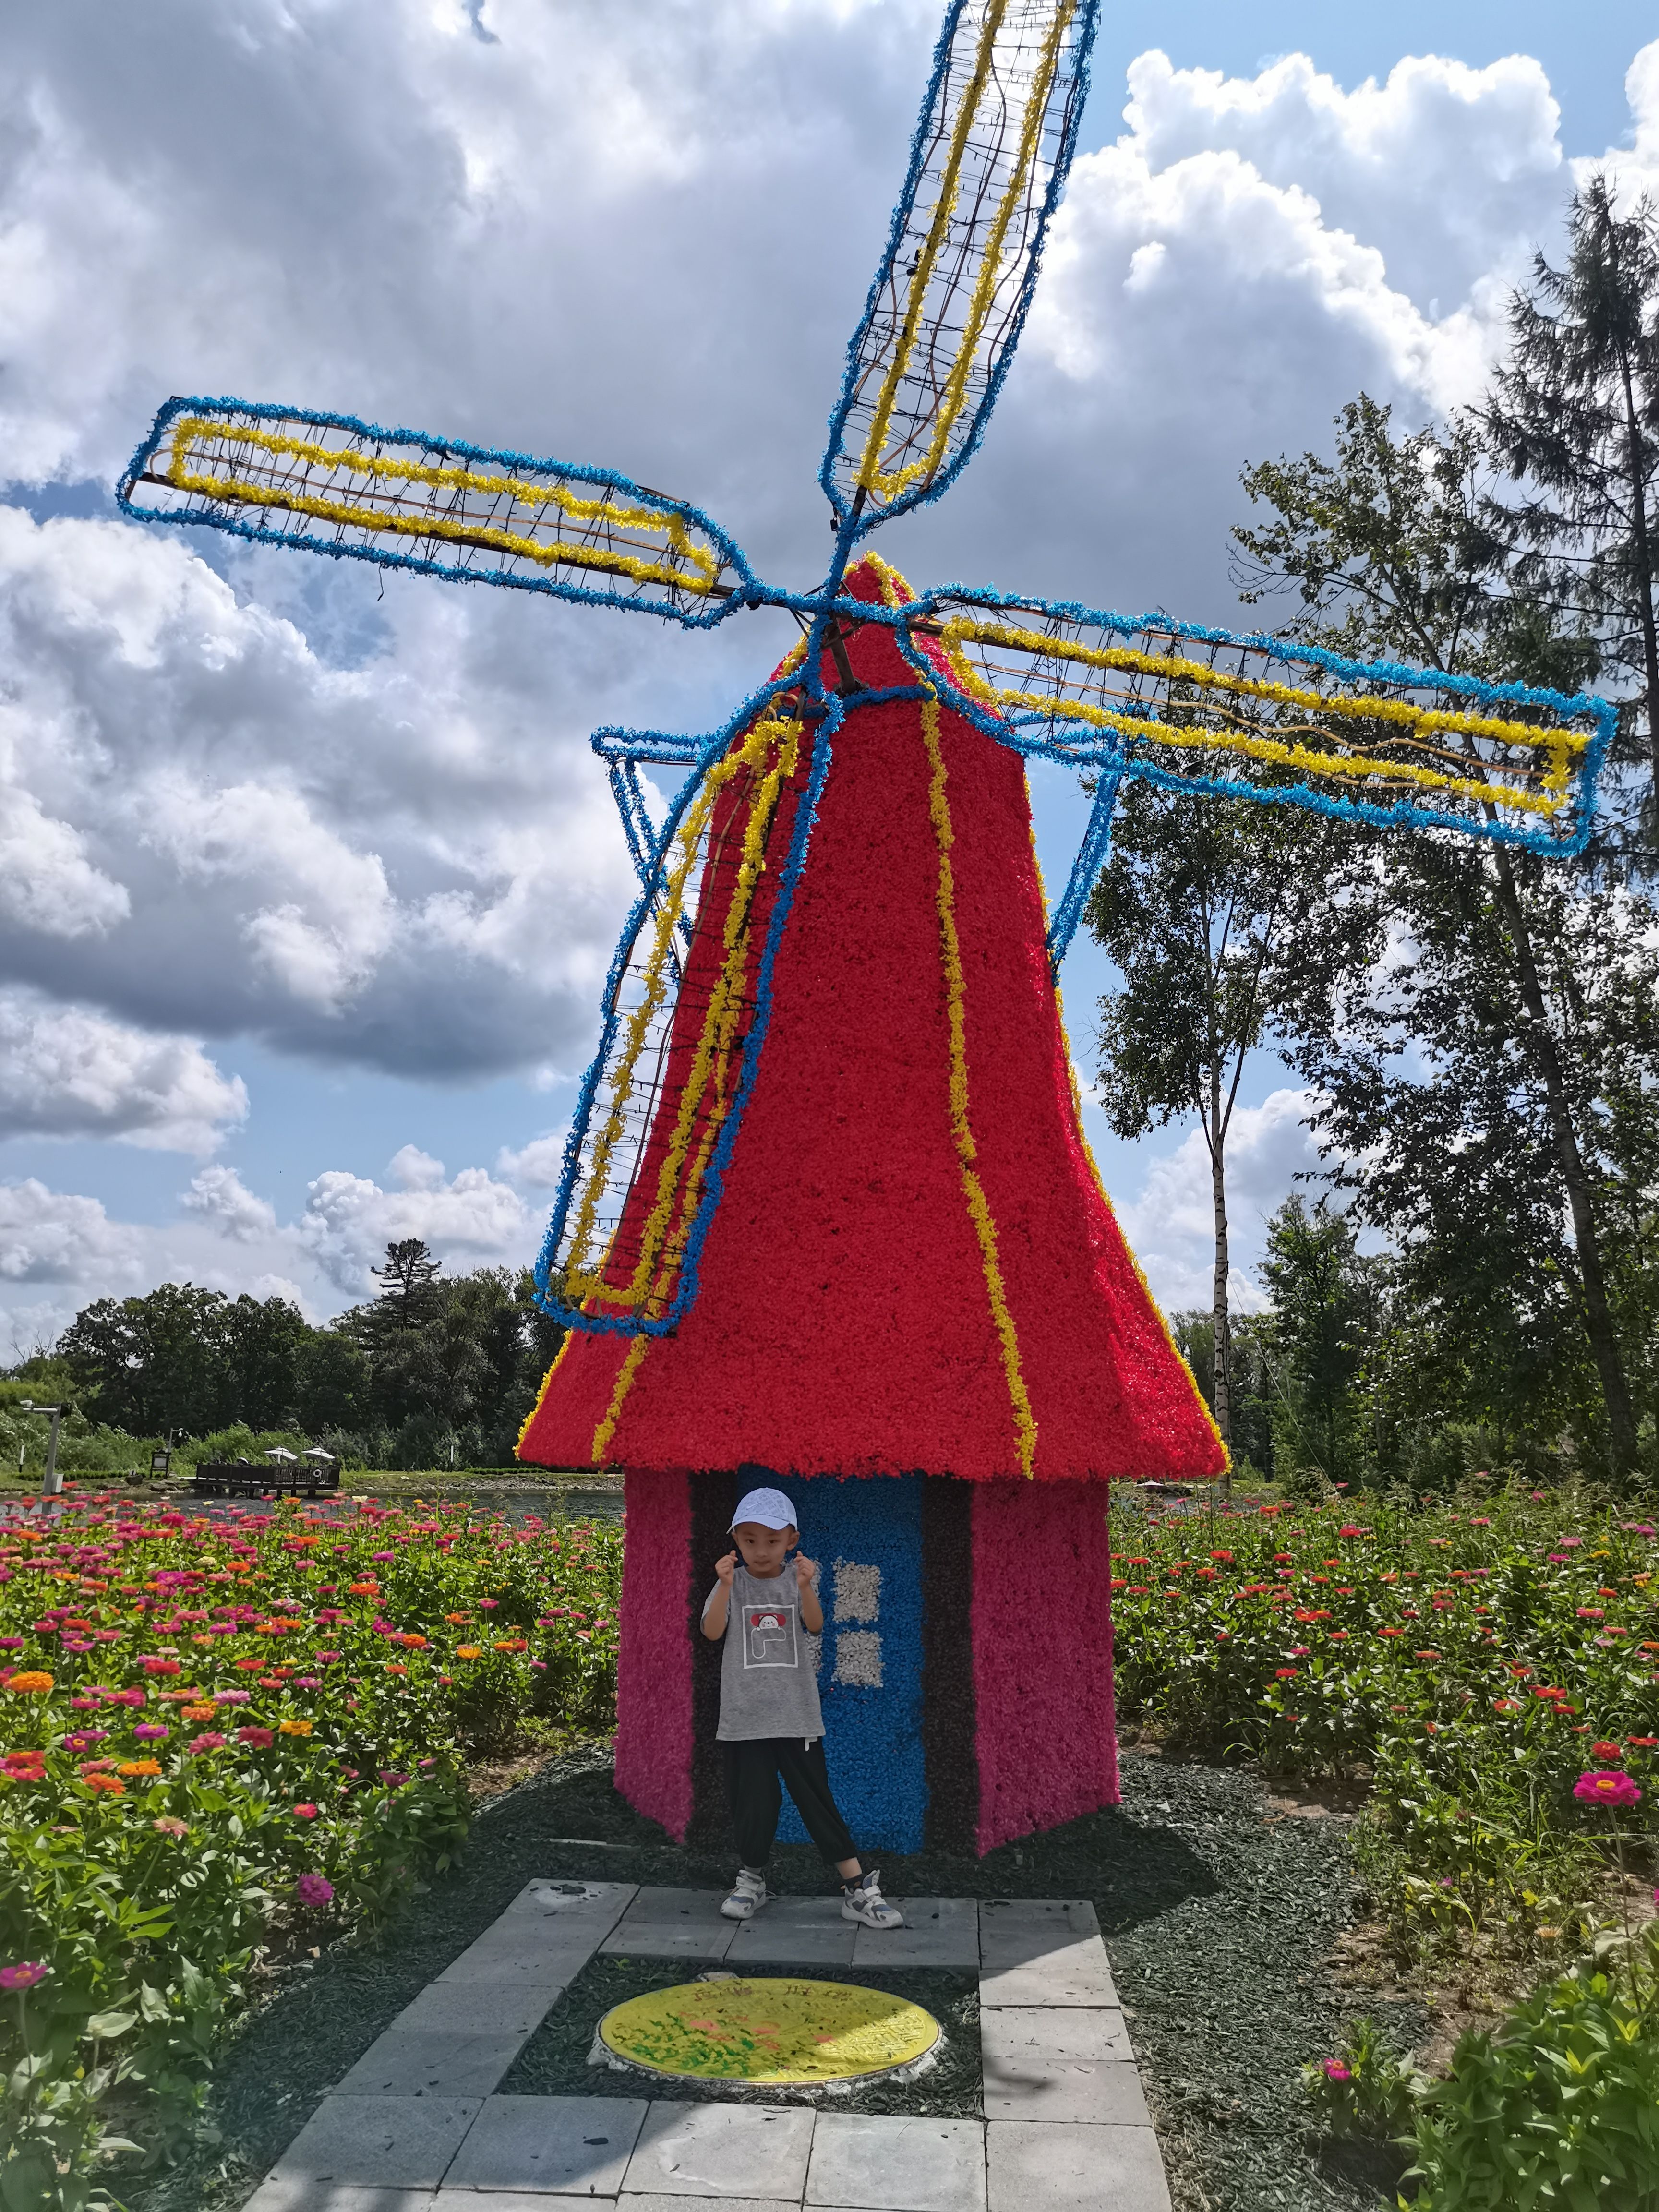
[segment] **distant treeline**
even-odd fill
[[[376,1297],[319,1328],[282,1297],[258,1299],[168,1282],[142,1297],[100,1299],[82,1310],[51,1352],[24,1363],[0,1389],[0,1449],[40,1456],[41,1423],[20,1413],[19,1399],[65,1397],[73,1407],[61,1455],[70,1470],[145,1466],[154,1443],[169,1439],[190,1459],[275,1437],[324,1443],[349,1467],[392,1469],[506,1465],[563,1333],[534,1304],[529,1273],[498,1268],[447,1277],[418,1239],[389,1244]]]

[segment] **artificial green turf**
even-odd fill
[[[730,2081],[685,2081],[587,2063],[598,2021],[614,2006],[642,1994],[695,1980],[699,1970],[685,1960],[597,1956],[568,1988],[499,2087],[502,2094],[591,2094],[690,2100],[800,2101],[799,2095],[769,2086],[751,2089]],[[756,1970],[756,1979],[797,1976],[872,1987],[923,2007],[939,2021],[945,2038],[935,2064],[908,2084],[878,2080],[850,2091],[815,2091],[807,2100],[837,2112],[976,2118],[982,2116],[978,1985],[976,1976],[937,1970],[862,1971],[838,1965],[767,1965]]]

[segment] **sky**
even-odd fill
[[[776,580],[814,581],[828,546],[816,469],[842,356],[884,236],[939,19],[936,0],[152,0],[0,3],[0,1360],[47,1343],[88,1301],[175,1279],[293,1297],[316,1320],[362,1297],[388,1237],[422,1236],[453,1268],[527,1261],[537,1247],[631,873],[589,732],[599,723],[713,728],[784,649],[786,617],[758,611],[699,637],[629,617],[203,540],[119,519],[109,490],[162,398],[188,392],[297,404],[619,470],[705,507]],[[1627,195],[1659,185],[1659,48],[1646,8],[1398,2],[1389,9],[1140,0],[1108,9],[1076,163],[1026,337],[982,453],[948,499],[881,532],[880,550],[921,585],[957,580],[1226,623],[1239,615],[1226,553],[1247,462],[1328,445],[1331,416],[1363,387],[1414,425],[1474,398],[1503,345],[1506,301],[1540,246],[1556,253],[1573,183],[1607,163]],[[1208,1304],[1210,1212],[1201,1139],[1182,1122],[1126,1145],[1086,1106],[1090,1135],[1126,1229],[1166,1306]],[[1250,1067],[1231,1146],[1237,1300],[1250,1306],[1265,1219],[1313,1161],[1291,1078],[1267,1054]],[[1048,880],[1064,880],[1085,804],[1070,778],[1043,769],[1032,792]],[[1062,976],[1073,1052],[1086,1081],[1106,965],[1080,940]]]

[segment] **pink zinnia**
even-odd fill
[[[1322,2062],[1322,2069],[1327,2078],[1334,2083],[1343,2083],[1352,2079],[1351,2071],[1343,2062],[1334,2057]]]
[[[200,1754],[225,1747],[227,1739],[223,1734],[206,1731],[191,1741],[186,1747],[191,1754]]]
[[[295,1896],[301,1904],[312,1908],[320,1908],[331,1903],[334,1895],[332,1885],[325,1878],[316,1874],[306,1873],[300,1876],[295,1884]]]
[[[22,1961],[0,1968],[0,1988],[9,1991],[23,1991],[36,1986],[47,1977],[51,1970],[47,1963],[37,1961]]]
[[[1603,1771],[1583,1772],[1574,1786],[1574,1797],[1583,1802],[1601,1804],[1617,1808],[1629,1808],[1640,1802],[1643,1793],[1632,1778],[1623,1771]]]

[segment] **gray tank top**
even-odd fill
[[[800,1620],[799,1593],[792,1562],[772,1581],[757,1580],[740,1562],[734,1571],[722,1656],[721,1698],[717,1741],[745,1741],[777,1737],[810,1741],[823,1735],[817,1677],[822,1638],[806,1632]]]

